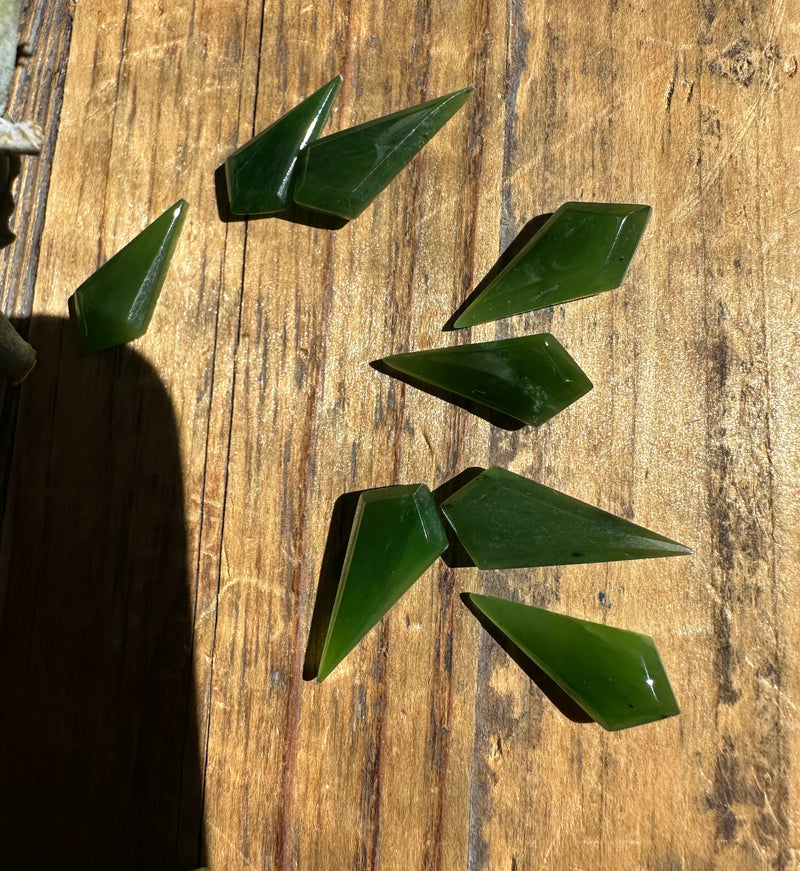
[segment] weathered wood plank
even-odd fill
[[[798,26],[787,3],[602,3],[589,6],[471,3],[196,3],[167,7],[152,0],[131,0],[120,9],[87,0],[76,7],[70,47],[66,4],[34,7],[30,37],[38,45],[17,90],[55,119],[67,50],[69,63],[51,177],[47,154],[22,184],[26,230],[4,261],[4,310],[33,316],[46,358],[37,382],[24,389],[0,564],[8,591],[1,618],[30,628],[33,661],[53,652],[25,612],[65,602],[48,584],[69,540],[47,524],[67,506],[106,537],[98,574],[175,521],[175,509],[149,527],[137,512],[152,503],[136,488],[136,469],[161,469],[183,522],[174,537],[182,557],[158,611],[193,652],[195,691],[173,650],[187,709],[182,763],[186,789],[176,813],[178,868],[202,857],[212,868],[791,868],[800,866],[796,823],[800,628],[793,605],[799,590],[797,328]],[[696,549],[689,559],[488,573],[436,565],[322,686],[302,681],[303,661],[331,512],[339,494],[413,480],[437,486],[470,465],[503,464],[678,538]],[[216,214],[213,173],[228,153],[339,71],[345,77],[330,129],[337,129],[471,83],[475,97],[363,216],[336,232],[268,220],[222,224]],[[457,599],[462,590],[481,590],[654,635],[684,711],[680,718],[614,735],[566,720],[489,638]],[[527,223],[570,199],[647,202],[654,216],[624,286],[613,293],[455,334],[440,327]],[[390,352],[551,330],[593,378],[595,391],[537,431],[504,432],[369,368],[369,362]],[[66,297],[89,272],[180,195],[192,203],[189,220],[150,332],[134,349],[87,361],[76,356],[64,318]],[[155,549],[124,577],[132,609],[113,618],[131,633],[160,577]],[[75,407],[135,431],[114,447],[113,427],[89,439],[69,416]],[[6,700],[16,699],[36,674],[20,664],[18,648],[0,650],[21,676],[4,684]],[[81,475],[106,511],[79,509]],[[107,493],[88,448],[113,459]],[[12,573],[37,541],[26,587]],[[163,460],[150,467],[144,458],[157,445]],[[140,521],[126,530],[127,501]]]
[[[551,90],[543,94],[529,128],[528,167],[546,147],[534,174],[541,189],[557,188],[551,208],[567,197],[651,202],[655,218],[623,290],[567,308],[553,327],[571,338],[570,346],[595,380],[596,391],[574,410],[580,429],[561,443],[568,418],[554,420],[544,457],[513,444],[511,458],[523,468],[541,469],[548,481],[657,528],[664,523],[698,550],[692,562],[564,570],[550,594],[567,613],[599,619],[599,592],[613,608],[602,619],[655,634],[684,705],[683,719],[609,738],[580,727],[579,767],[541,782],[544,760],[566,752],[535,745],[553,738],[548,728],[527,743],[519,732],[520,684],[497,699],[505,662],[488,652],[483,666],[486,715],[513,735],[477,734],[476,759],[495,775],[480,802],[474,857],[478,867],[536,866],[544,855],[554,868],[576,865],[575,833],[580,832],[580,860],[588,867],[672,867],[788,867],[796,861],[788,813],[790,735],[776,673],[781,654],[774,627],[782,623],[769,553],[774,476],[770,469],[770,395],[765,343],[764,296],[741,271],[747,253],[758,259],[761,246],[750,242],[741,216],[764,202],[761,137],[746,135],[751,126],[780,116],[777,96],[792,86],[792,63],[779,55],[781,7],[716,16],[714,10],[677,9],[663,35],[656,19],[609,7],[596,8],[584,24],[563,11],[545,24],[532,8],[528,15],[527,69],[539,71],[534,59],[547,56]],[[506,797],[525,794],[542,829],[538,836],[509,827]],[[565,149],[553,157],[546,149],[557,130]],[[502,590],[508,579],[491,578],[489,590]],[[568,822],[550,820],[554,807],[567,815]],[[664,772],[664,759],[680,761]],[[583,821],[570,816],[579,806]],[[569,117],[576,107],[583,121]]]

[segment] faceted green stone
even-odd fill
[[[292,179],[300,152],[318,136],[327,119],[342,82],[341,76],[337,76],[233,153],[225,162],[225,172],[231,213],[235,215],[268,215],[284,211],[291,202]]]
[[[333,134],[318,140],[306,148],[298,164],[297,177],[293,198],[296,203],[308,209],[349,219],[357,217],[468,99],[474,89],[467,88]]]
[[[171,258],[184,222],[188,205],[182,198],[172,206],[88,278],[75,292],[69,300],[78,328],[83,352],[90,353],[126,343],[144,335],[149,325],[164,282]]]
[[[491,467],[476,477],[442,503],[441,509],[475,565],[482,569],[498,569],[588,563],[690,554],[688,548],[659,534],[531,480],[498,467]]]
[[[588,714],[605,729],[612,731],[660,720],[681,713],[678,706],[653,639],[648,636],[558,614],[499,598],[473,594],[464,594],[470,609],[476,610],[529,660],[544,672]]]
[[[536,309],[590,296],[617,287],[621,284],[650,216],[651,207],[644,205],[569,202],[562,205],[513,259],[455,320],[454,328],[468,327]]]
[[[414,378],[479,403],[527,424],[539,426],[592,389],[592,384],[580,368],[555,338],[547,333],[530,336],[394,355],[383,359],[388,366]]]
[[[317,678],[320,683],[447,548],[448,540],[429,489],[422,484],[385,487],[365,492],[360,495],[321,657]]]

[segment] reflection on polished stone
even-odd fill
[[[454,322],[454,328],[467,327],[589,296],[618,287],[622,282],[650,216],[651,207],[644,205],[569,202],[561,206],[512,260],[467,307]]]
[[[389,367],[421,381],[498,411],[525,424],[539,426],[591,390],[592,384],[577,364],[555,338],[548,333],[523,337],[394,355],[384,358],[384,362]]]
[[[612,731],[649,723],[681,713],[652,637],[604,625],[561,615],[541,609],[495,597],[464,593],[465,602],[491,633],[504,647],[509,641],[513,650],[541,670],[593,719],[606,729]]]
[[[430,491],[423,483],[387,487],[365,491],[360,495],[321,657],[317,678],[321,682],[383,617],[398,600],[447,548],[448,540]]]
[[[181,199],[171,207],[96,271],[78,288],[70,299],[70,305],[77,324],[82,348],[86,354],[127,343],[144,335],[152,318],[185,217],[189,205]]]
[[[348,220],[357,217],[471,96],[473,89],[467,88],[319,139],[306,148],[298,162],[297,177],[293,198],[298,205],[317,212],[335,215]]]
[[[291,191],[293,177],[300,152],[317,137],[327,120],[342,81],[341,75],[336,77],[234,152],[225,162],[225,173],[231,214],[237,215],[267,215],[282,212],[291,204]]]

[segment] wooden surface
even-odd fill
[[[800,869],[800,619],[800,428],[798,238],[800,159],[800,9],[789,2],[650,0],[639,2],[326,2],[30,0],[23,13],[27,46],[11,111],[47,122],[46,149],[24,163],[15,227],[20,239],[2,255],[3,303],[39,347],[40,365],[22,389],[5,391],[2,434],[8,488],[0,562],[0,696],[3,700],[0,847],[7,868],[72,867],[258,869]],[[692,558],[508,572],[433,567],[323,685],[302,681],[303,660],[333,504],[343,492],[406,481],[438,486],[470,465],[501,464],[683,541],[695,549]],[[275,220],[224,223],[218,218],[213,175],[228,153],[340,71],[345,79],[329,131],[471,84],[475,96],[366,213],[336,233]],[[462,591],[484,591],[654,635],[682,709],[681,717],[616,734],[566,720],[484,632],[458,599]],[[622,289],[461,333],[440,328],[529,221],[570,199],[649,203],[654,215]],[[596,384],[590,394],[540,429],[508,433],[374,371],[368,363],[388,353],[552,330]],[[180,196],[192,207],[149,334],[129,348],[83,360],[65,318],[68,296],[90,272]]]

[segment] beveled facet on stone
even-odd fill
[[[688,548],[666,537],[529,479],[498,467],[491,467],[476,477],[442,503],[441,509],[471,559],[480,569],[502,569],[586,563],[685,555],[691,553]]]
[[[318,136],[328,117],[342,81],[341,75],[336,77],[234,152],[225,162],[225,173],[231,214],[237,215],[267,215],[282,212],[291,204],[291,190],[299,153]]]
[[[468,99],[474,89],[467,88],[321,138],[307,147],[298,162],[297,178],[293,196],[295,203],[307,209],[348,219],[356,218]]]
[[[78,328],[81,345],[86,354],[126,343],[144,335],[152,318],[185,217],[188,204],[182,199],[173,205],[80,285],[69,300]]]
[[[530,336],[393,355],[383,359],[387,366],[413,378],[500,412],[525,424],[539,426],[592,389],[592,384],[577,364],[553,336],[547,333]]]
[[[646,205],[569,202],[562,205],[513,259],[484,289],[455,320],[454,328],[462,328],[586,297],[616,288],[621,284],[651,214],[651,208]]]
[[[360,495],[321,656],[317,677],[320,682],[329,674],[447,548],[448,540],[430,491],[423,483],[387,487],[366,491]]]
[[[655,644],[651,637],[601,624],[569,617],[519,603],[485,595],[463,594],[465,602],[492,634],[506,647],[506,640],[535,667],[540,669],[593,719],[610,732],[660,720],[681,713],[678,706]]]

